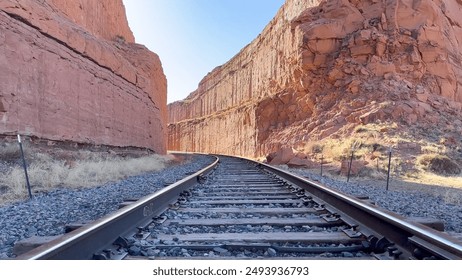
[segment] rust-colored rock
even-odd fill
[[[306,158],[294,157],[287,163],[287,166],[291,168],[314,168],[319,167],[319,164],[317,164],[309,159]]]
[[[28,0],[2,0],[0,4],[0,133],[9,135],[18,133],[53,140],[63,140],[123,147],[128,146],[148,148],[160,153],[166,153],[166,81],[159,58],[142,45],[134,44],[133,36],[128,26],[121,0],[92,1],[88,0],[71,1],[55,0],[38,1]]]
[[[267,162],[270,164],[277,165],[286,164],[295,158],[295,154],[293,149],[289,147],[284,147],[273,153],[268,157],[267,158]]]
[[[318,164],[311,160],[304,154],[297,151],[290,147],[283,147],[278,150],[267,155],[266,160],[267,163],[273,165],[286,165],[291,168],[313,168],[318,166]]]
[[[340,138],[352,131],[355,126],[378,122],[394,122],[403,130],[411,126],[436,128],[452,135],[460,135],[462,124],[462,1],[422,0],[365,1],[341,0],[313,1],[287,0],[275,17],[255,40],[225,64],[216,68],[201,81],[197,90],[186,99],[169,105],[169,148],[175,150],[225,153],[256,157],[265,156],[283,146],[297,148],[309,141],[317,141],[327,138]],[[413,135],[418,139],[421,135]]]
[[[348,160],[344,160],[341,162],[340,173],[340,174],[346,176],[348,175],[348,171],[350,170],[350,175],[353,176],[359,175],[362,170],[364,170],[365,166],[366,166],[366,162],[359,160],[355,160],[351,161],[351,169],[350,166],[350,161]]]

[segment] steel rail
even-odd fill
[[[24,260],[36,260],[40,259],[57,260],[85,260],[92,259],[95,253],[111,246],[114,241],[119,237],[125,235],[138,226],[145,225],[154,217],[165,211],[171,204],[175,202],[180,194],[197,183],[201,177],[206,175],[212,171],[219,161],[218,157],[216,157],[213,163],[199,171],[183,179],[137,201],[95,221],[68,233],[19,256],[15,259]]]
[[[368,203],[365,203],[354,197],[341,193],[315,182],[287,172],[278,168],[256,161],[252,161],[265,169],[276,174],[280,177],[304,189],[315,197],[320,199],[340,212],[343,218],[348,216],[353,223],[358,223],[360,232],[365,227],[372,232],[380,236],[385,237],[391,242],[405,250],[402,257],[407,258],[415,258],[422,253],[422,248],[427,252],[437,256],[441,259],[462,259],[462,243],[458,240],[445,233],[433,229],[416,222],[407,221],[401,216]],[[410,251],[410,255],[405,253]]]

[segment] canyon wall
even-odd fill
[[[94,35],[109,40],[119,39],[131,43],[135,43],[135,39],[132,32],[129,27],[122,1],[106,0],[100,0],[96,1],[92,0],[48,0],[48,2],[57,8],[58,12],[62,13],[68,18]]]
[[[462,0],[367,0],[363,1],[349,0],[306,1],[288,0],[258,37],[227,63],[216,68],[201,81],[197,90],[184,100],[169,104],[169,149],[234,154],[252,157],[264,156],[284,146],[297,147],[308,141],[316,141],[328,138],[341,138],[352,131],[357,125],[378,122],[395,122],[404,127],[415,126],[457,134],[462,126]]]
[[[148,148],[158,153],[166,153],[166,123],[167,119],[166,100],[166,80],[159,57],[143,46],[134,43],[134,37],[128,26],[124,8],[121,0],[92,1],[88,0],[71,1],[53,0],[40,1],[26,0],[2,0],[0,7],[0,134],[9,135],[22,134],[52,140],[115,146]]]

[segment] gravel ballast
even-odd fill
[[[197,171],[212,163],[214,158],[209,156],[195,155],[192,159],[182,164],[172,166],[161,171],[135,176],[116,182],[108,183],[94,188],[72,189],[62,188],[40,194],[35,194],[32,200],[16,203],[0,208],[0,259],[14,258],[12,250],[15,243],[20,240],[34,236],[51,236],[63,234],[66,225],[72,223],[93,221],[106,215],[118,209],[120,203],[128,199],[141,198],[183,178],[187,175]]]

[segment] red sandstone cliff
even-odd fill
[[[404,127],[421,127],[460,136],[462,121],[462,1],[458,0],[369,0],[363,1],[349,0],[306,1],[288,0],[258,37],[227,63],[215,69],[200,82],[198,89],[186,99],[169,105],[169,149],[234,154],[257,157],[266,155],[285,145],[296,147],[308,141],[342,137],[352,131],[356,125],[387,121],[395,122]]]
[[[128,146],[149,148],[159,153],[166,153],[166,79],[158,56],[143,46],[134,43],[133,35],[128,26],[124,8],[121,0],[107,0],[99,1],[83,0],[75,1],[53,0],[40,1],[26,0],[1,0],[0,5],[0,134],[13,135],[17,133],[53,140],[61,140],[117,146]]]
[[[135,39],[132,32],[129,27],[125,13],[125,10],[122,1],[106,0],[101,1],[89,0],[48,0],[49,3],[58,8],[59,12],[64,14],[68,18],[93,34],[108,40],[113,40],[117,38],[122,39],[130,43],[135,43]]]

